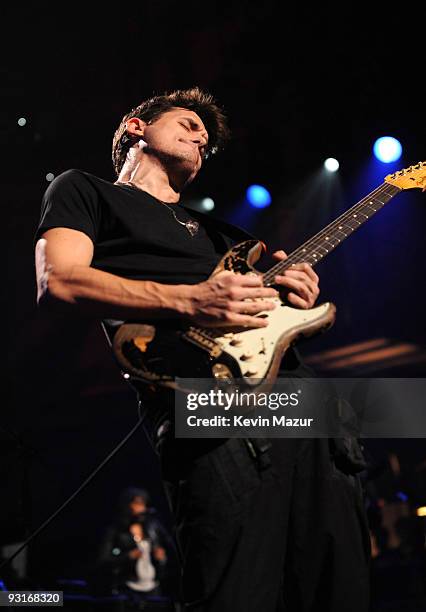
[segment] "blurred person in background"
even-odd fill
[[[150,504],[149,494],[144,489],[134,488],[128,488],[121,492],[119,503],[119,508],[116,521],[108,527],[103,539],[99,556],[99,569],[103,572],[109,583],[112,591],[125,591],[129,589],[138,592],[143,595],[161,595],[163,591],[162,584],[166,576],[168,556],[168,537],[165,529],[155,515],[155,511]]]

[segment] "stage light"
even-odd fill
[[[339,161],[334,158],[327,158],[324,163],[324,165],[325,169],[329,172],[336,172],[339,168]]]
[[[404,492],[400,491],[399,490],[396,494],[396,497],[402,501],[404,502],[408,501],[408,497]]]
[[[201,206],[202,210],[206,211],[210,211],[214,209],[215,205],[215,204],[212,198],[208,197],[201,199]]]
[[[380,161],[384,163],[390,163],[396,161],[401,157],[402,153],[402,147],[399,141],[395,138],[388,136],[384,136],[386,137],[381,137],[376,140],[373,147],[373,151],[376,158]]]
[[[417,508],[416,512],[417,516],[422,517],[426,516],[426,506],[421,507]]]
[[[27,121],[24,117],[22,117],[18,119],[18,122],[17,122],[20,127],[22,127],[26,125]]]
[[[52,173],[47,173],[46,175],[46,179],[49,183],[50,182],[55,178],[55,175]]]
[[[246,194],[247,201],[251,204],[250,205],[256,208],[263,208],[269,206],[272,200],[271,196],[268,190],[264,187],[256,184],[257,185],[252,185],[247,189]]]

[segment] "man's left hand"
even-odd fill
[[[311,264],[305,263],[294,264],[281,275],[275,276],[275,284],[286,288],[285,296],[288,301],[295,306],[305,309],[311,308],[314,304],[319,294],[319,277],[313,270]],[[286,259],[287,255],[282,249],[272,254],[274,259],[281,261]]]

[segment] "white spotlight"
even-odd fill
[[[20,127],[22,127],[26,125],[27,121],[24,117],[20,117],[22,118],[19,118],[17,122]]]
[[[46,179],[49,183],[50,182],[55,178],[55,175],[52,173],[47,173],[46,175]]]
[[[201,208],[205,211],[209,211],[213,210],[215,206],[214,202],[212,198],[206,197],[201,200]]]
[[[325,169],[329,172],[336,172],[339,168],[339,162],[334,158],[327,158],[324,163],[324,165]]]

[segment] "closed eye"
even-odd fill
[[[178,124],[182,126],[185,130],[191,134],[194,132],[199,133],[202,129],[198,124],[189,119],[184,118],[178,121]],[[203,149],[200,147],[204,156],[207,146],[208,141],[208,137],[206,133],[201,136],[205,142],[202,146]]]

